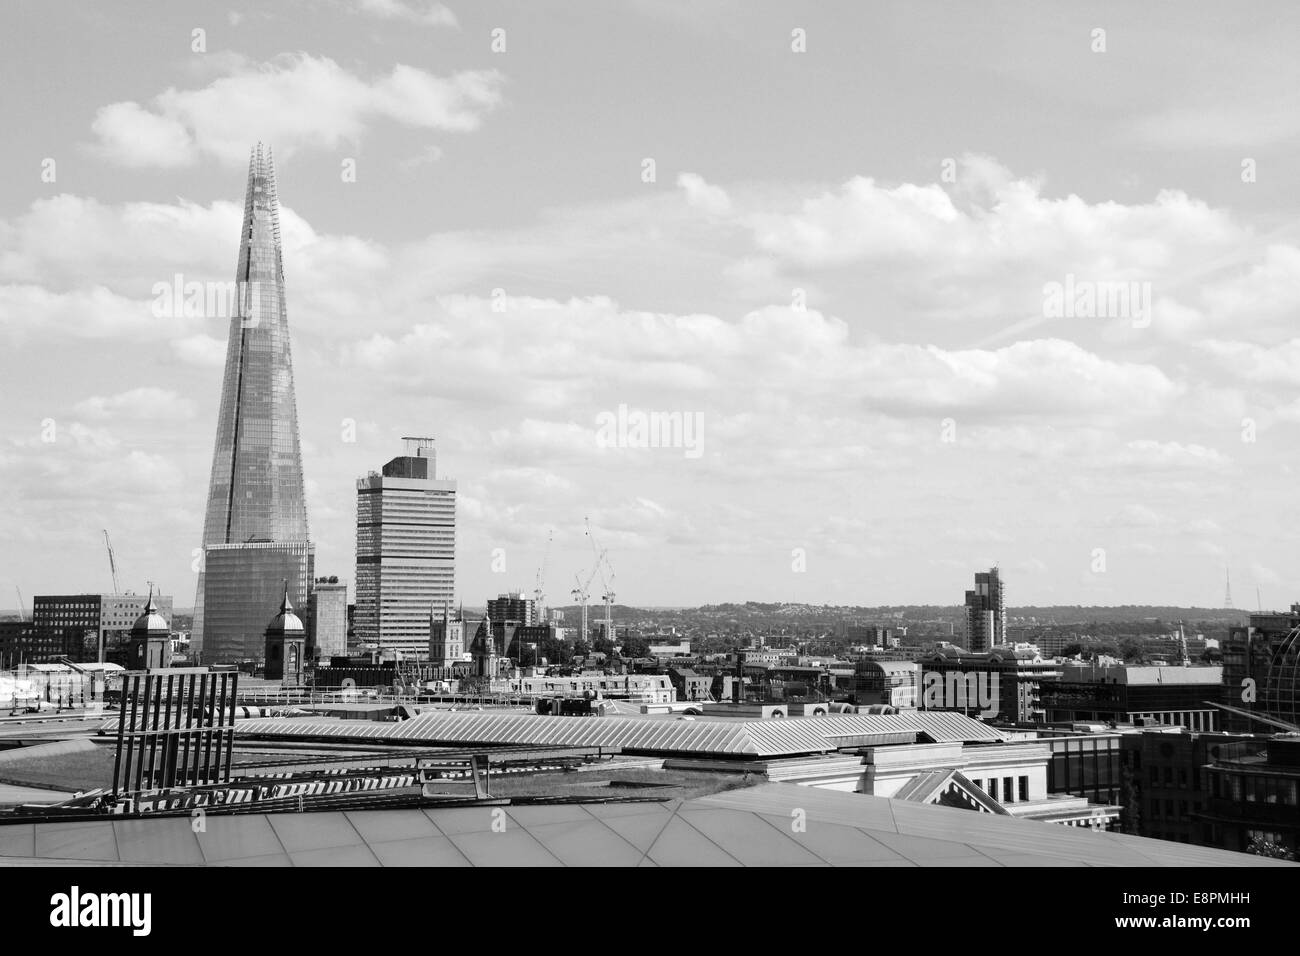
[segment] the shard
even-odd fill
[[[274,616],[287,581],[292,601],[306,603],[312,578],[314,557],[309,535],[286,306],[276,183],[271,152],[258,143],[251,155],[222,391],[206,513],[191,648],[206,664],[260,659],[266,622]]]

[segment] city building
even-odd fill
[[[466,623],[460,611],[453,617],[448,606],[444,604],[440,610],[435,610],[430,617],[429,653],[428,658],[430,663],[436,666],[448,668],[463,661],[466,650]]]
[[[521,677],[497,680],[492,683],[492,691],[522,694],[538,697],[586,697],[592,699],[606,699],[625,700],[649,704],[674,703],[678,695],[668,675],[644,674],[583,674],[569,677],[555,676]]]
[[[1241,710],[1294,725],[1300,722],[1300,639],[1300,604],[1293,604],[1288,612],[1264,612],[1249,615],[1247,626],[1231,628],[1221,647],[1223,662],[1226,703]],[[1267,725],[1243,715],[1228,712],[1224,716],[1224,724],[1227,729],[1246,732],[1260,732],[1268,729]]]
[[[972,716],[1014,723],[1040,723],[1047,717],[1041,695],[1046,684],[1060,676],[1061,668],[1055,661],[1044,659],[1028,646],[999,646],[985,653],[971,652],[949,644],[918,660],[919,671],[918,707],[929,710],[957,710]]]
[[[266,608],[276,607],[287,584],[292,600],[307,603],[314,575],[314,547],[308,543],[259,542],[227,545],[209,545],[205,550],[204,588],[208,598],[203,613],[207,626],[201,660],[207,663],[226,663],[263,660]]]
[[[85,646],[75,648],[68,656],[75,661],[96,661],[127,665],[131,654],[130,642],[132,629],[138,619],[145,611],[149,598],[144,594],[100,594],[36,595],[33,599],[32,626],[43,631],[58,630],[81,633]],[[173,613],[173,598],[167,595],[153,595],[153,601],[164,619],[171,620]]]
[[[500,593],[497,598],[487,600],[487,616],[495,622],[514,622],[530,626],[539,623],[535,600],[527,597],[521,592]]]
[[[400,653],[406,657],[424,659],[429,653],[431,611],[453,602],[456,510],[456,481],[436,478],[436,455],[432,438],[406,438],[406,453],[387,462],[380,473],[373,472],[357,481],[356,605],[355,632],[357,641]]]
[[[1208,783],[1208,797],[1204,815],[1204,844],[1222,849],[1256,852],[1268,847],[1292,860],[1300,858],[1300,804],[1297,799],[1300,786],[1300,735],[1280,734],[1271,737],[1224,745],[1212,749],[1211,760],[1203,771]]]
[[[271,151],[258,144],[251,154],[236,276],[236,306],[232,311],[202,543],[204,548],[195,601],[191,653],[208,664],[259,656],[267,604],[262,578],[275,575],[268,585],[274,593],[286,578],[296,599],[306,603],[313,577],[314,552],[310,542],[286,306],[277,191]]]
[[[665,672],[671,682],[676,693],[676,699],[680,701],[705,701],[710,699],[710,691],[712,683],[712,677],[699,674],[689,667],[669,666]]]
[[[348,607],[346,583],[341,583],[335,578],[318,579],[313,585],[310,597],[309,614],[309,657],[328,662],[330,658],[345,656],[347,652]]]
[[[81,627],[40,627],[31,622],[19,621],[0,621],[0,670],[31,664],[51,664],[67,659],[78,663],[94,661],[96,651],[95,642],[89,630]]]
[[[1067,662],[1061,666],[1059,678],[1043,683],[1041,690],[1041,701],[1048,724],[1096,721],[1145,725],[1165,724],[1201,731],[1219,730],[1222,711],[1215,704],[1222,701],[1222,666],[1155,666],[1122,664],[1112,665]]]
[[[975,574],[975,589],[966,591],[965,598],[967,629],[967,649],[974,652],[986,652],[996,646],[1006,643],[1006,616],[1004,586],[1001,580],[999,568],[993,567],[988,571]]]
[[[1249,735],[1193,732],[1183,727],[1163,726],[1155,728],[1126,729],[1120,735],[1124,790],[1119,801],[1125,806],[1123,826],[1125,832],[1148,837],[1186,843],[1207,845],[1204,817],[1210,796],[1210,784],[1205,768],[1226,748],[1251,739]]]
[[[856,662],[852,692],[854,699],[859,706],[882,705],[898,708],[914,708],[918,706],[918,664],[910,661],[887,661],[865,658]]]

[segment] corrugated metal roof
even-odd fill
[[[620,747],[625,752],[730,756],[773,757],[833,751],[840,747],[871,743],[873,738],[910,733],[938,742],[996,742],[1006,738],[998,731],[960,714],[945,712],[911,712],[893,715],[846,715],[754,721],[662,720],[623,717],[585,718],[475,712],[428,712],[399,723],[326,721],[304,718],[241,719],[236,725],[238,736],[321,737],[377,740],[436,745],[551,745]]]

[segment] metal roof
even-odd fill
[[[0,866],[52,862],[76,866],[99,864],[409,866],[703,866],[707,865],[1026,866],[1234,866],[1293,867],[1297,865],[1258,856],[891,799],[777,783],[668,802],[376,810],[234,815],[195,832],[188,817],[12,824],[0,827]],[[789,826],[795,810],[806,815],[806,828]],[[496,822],[503,811],[511,821],[503,831]]]
[[[892,715],[836,715],[747,721],[676,720],[651,720],[629,717],[565,717],[483,712],[428,712],[398,723],[357,722],[303,718],[242,719],[235,724],[238,736],[335,738],[444,745],[549,745],[618,747],[630,753],[707,755],[763,758],[827,752],[843,747],[896,741],[904,733],[938,742],[998,742],[1006,739],[1001,732],[958,713],[914,711]]]

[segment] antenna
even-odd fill
[[[1225,567],[1225,588],[1224,609],[1231,609],[1234,607],[1231,592],[1229,571],[1227,567]]]

